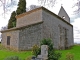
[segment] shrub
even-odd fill
[[[5,60],[22,60],[17,56],[11,56],[4,59]]]
[[[40,53],[40,48],[37,46],[39,45],[35,45],[32,47],[32,51],[33,55],[37,57],[37,55],[41,54]]]
[[[40,43],[40,45],[48,45],[48,60],[58,60],[61,56],[61,54],[56,52],[55,51],[53,47],[53,43],[52,43],[51,39],[43,39]],[[34,45],[32,49],[33,55],[37,57],[41,52],[41,48],[38,47],[38,45]]]
[[[56,52],[55,53],[53,49],[52,51],[49,51],[48,58],[50,60],[58,60],[61,56],[61,54]]]
[[[26,60],[31,60],[32,56],[30,56],[25,59]]]
[[[56,52],[55,51],[53,47],[53,44],[51,39],[44,39],[42,40],[40,45],[48,45],[48,60],[58,60],[61,56],[61,54]]]
[[[74,58],[73,54],[72,54],[68,52],[66,55],[66,60],[74,60]]]
[[[49,50],[53,50],[54,48],[53,49],[53,44],[51,40],[52,39],[47,38],[49,39],[43,39],[40,44],[41,45],[48,45],[48,48]]]

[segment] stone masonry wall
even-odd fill
[[[19,37],[19,50],[27,50],[31,49],[33,45],[38,44],[36,45],[40,45],[40,39],[41,41],[43,37],[42,32],[42,23],[39,24],[25,28],[20,30]]]
[[[64,20],[70,23],[70,18],[62,6],[61,7],[61,8],[58,14],[61,18],[66,19]]]
[[[64,20],[60,18],[54,14],[49,11],[44,9],[40,9],[40,10],[35,11],[31,13],[17,19],[17,25],[16,29],[11,30],[3,32],[2,33],[2,43],[1,41],[2,45],[5,45],[3,46],[8,47],[15,50],[26,50],[31,49],[33,45],[38,44],[36,45],[40,45],[40,40],[42,40],[44,38],[51,38],[53,42],[54,46],[54,48],[59,49],[65,49],[65,46],[70,47],[71,46],[74,44],[73,39],[73,29],[72,25],[71,25],[67,22],[61,20]],[[7,36],[8,36],[12,37],[10,39],[10,46],[7,45]],[[37,23],[40,22],[43,21],[42,23]],[[65,44],[67,40],[67,44],[65,45]],[[68,30],[67,31],[67,32],[64,31]],[[66,38],[63,37],[65,36]],[[35,24],[36,23],[38,24]],[[31,25],[32,24],[34,25]]]
[[[41,11],[43,10],[38,10],[38,11],[30,13],[29,15],[29,13],[24,16],[17,19],[17,26],[15,27],[20,27],[32,24],[38,22],[42,21],[42,12]]]
[[[17,30],[15,31],[11,31],[2,33],[2,40],[1,44],[4,46],[14,50],[18,50],[18,46],[19,42],[18,44],[19,38],[19,31]],[[7,45],[7,36],[10,36],[10,45]]]
[[[42,14],[42,20],[44,21],[43,26],[43,37],[46,38],[51,38],[54,44],[54,48],[55,48],[59,49],[61,44],[62,50],[63,49],[65,49],[65,39],[63,38],[60,42],[60,37],[59,26],[63,26],[62,27],[67,29],[68,30],[67,35],[67,47],[74,45],[73,44],[73,27],[70,25],[66,23],[58,18],[53,14],[50,12],[44,11],[43,9]],[[62,42],[63,43],[61,43],[61,42]]]

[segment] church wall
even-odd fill
[[[6,47],[14,50],[18,50],[18,46],[19,42],[18,44],[19,36],[19,31],[17,30],[15,31],[3,32],[2,35],[2,39],[1,44]],[[7,37],[10,37],[10,45],[7,45]]]
[[[70,25],[66,23],[58,18],[53,14],[50,12],[44,11],[43,9],[42,14],[42,20],[44,21],[43,26],[43,31],[44,29],[43,34],[45,38],[51,38],[53,42],[54,46],[54,48],[59,49],[60,48],[61,49],[65,49],[64,44],[65,46],[64,41],[65,43],[64,35],[62,35],[62,39],[60,41],[60,37],[59,26],[63,26],[61,27],[64,28],[68,30],[67,34],[68,32],[67,39],[67,44],[68,42],[67,47],[74,45],[73,44],[73,34],[72,36],[73,32],[72,29],[73,31],[73,27]]]
[[[31,26],[20,30],[19,37],[19,50],[27,50],[31,49],[33,45],[38,44],[36,45],[40,45],[40,39],[41,41],[43,37],[42,32],[42,23],[34,25]]]
[[[2,32],[2,43],[1,41],[2,45],[5,45],[3,46],[8,47],[12,49],[19,50],[27,50],[31,49],[33,45],[38,44],[36,45],[40,45],[40,40],[42,40],[44,38],[51,38],[53,42],[54,46],[54,48],[59,49],[65,49],[65,46],[67,46],[68,47],[73,45],[73,28],[71,24],[70,26],[70,23],[63,21],[61,20],[64,20],[60,18],[53,13],[52,13],[49,11],[45,9],[40,9],[40,10],[29,13],[31,14],[26,14],[26,15],[17,19],[17,24],[16,29],[13,29],[8,31]],[[8,36],[12,37],[10,39],[10,45],[7,45],[7,36]],[[66,45],[65,44],[66,40],[67,41]],[[40,22],[42,23],[39,23]]]
[[[41,11],[43,10],[37,10],[39,11],[27,13],[26,15],[17,19],[17,26],[15,27],[20,27],[32,24],[38,22],[42,21],[42,12]]]

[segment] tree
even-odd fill
[[[57,0],[38,0],[42,6],[49,6],[53,7],[55,4]]]
[[[8,29],[12,28],[16,26],[16,20],[15,15],[16,17],[16,12],[14,10],[11,14],[11,16],[8,23]]]
[[[3,26],[2,28],[1,26],[1,31],[7,30],[7,26]],[[0,39],[3,39],[2,38],[2,34],[0,34]],[[1,40],[0,41],[1,43]]]
[[[26,7],[26,12],[27,12],[34,9],[39,8],[41,6],[34,5],[30,5],[27,9]]]
[[[16,27],[16,20],[15,16],[23,13],[26,12],[26,0],[19,0],[18,7],[16,11],[17,12],[13,11],[12,13],[8,23],[8,29],[15,27]]]
[[[3,26],[5,27],[1,27],[1,31],[8,29],[7,28],[7,26]]]
[[[18,7],[16,11],[17,16],[18,15],[23,13],[26,12],[26,0],[19,0]]]

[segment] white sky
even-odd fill
[[[55,7],[51,8],[48,8],[48,9],[57,14],[58,14],[59,10],[60,10],[61,4],[62,2],[62,5],[70,17],[71,19],[73,22],[70,23],[74,26],[74,42],[79,43],[80,43],[80,26],[79,28],[80,24],[80,17],[75,18],[76,19],[72,19],[73,18],[76,16],[72,14],[74,13],[73,12],[76,8],[73,9],[72,7],[73,5],[76,1],[77,0],[68,0],[70,1],[66,0],[58,0],[57,5],[56,3]],[[12,8],[12,10],[7,12],[4,19],[4,16],[2,15],[3,9],[1,6],[0,9],[0,30],[2,26],[6,26],[10,17],[10,13],[15,10],[16,10],[16,6]],[[27,6],[28,8],[31,4],[34,5],[39,5],[38,0],[26,0],[27,2]]]

